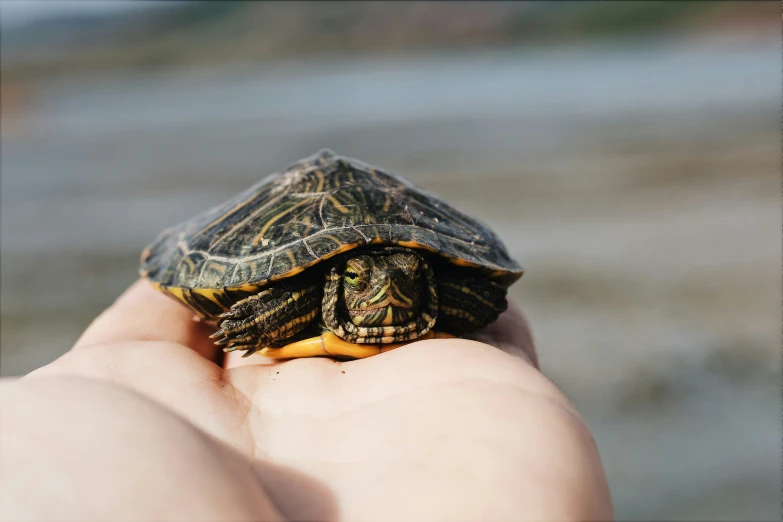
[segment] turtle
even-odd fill
[[[142,251],[140,272],[156,289],[182,302],[195,313],[194,319],[213,325],[217,331],[211,336],[225,351],[244,350],[244,357],[257,352],[268,357],[289,358],[323,355],[339,358],[362,358],[417,340],[435,337],[464,337],[496,320],[507,307],[507,290],[523,273],[522,267],[510,257],[504,244],[489,227],[405,178],[357,160],[323,149],[262,180],[226,202],[162,232]]]

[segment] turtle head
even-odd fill
[[[420,312],[422,297],[424,276],[422,272],[421,261],[417,255],[402,252],[385,255],[360,255],[347,260],[342,277],[342,291],[349,318],[354,325],[365,327],[405,325],[415,319]]]

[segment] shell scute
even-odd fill
[[[508,285],[522,275],[522,268],[509,256],[503,243],[488,227],[404,178],[390,174],[356,160],[336,156],[329,151],[322,151],[316,155],[302,160],[280,173],[270,176],[223,204],[208,210],[188,221],[162,232],[143,253],[141,273],[161,286],[196,289],[207,288],[247,288],[298,273],[322,260],[363,245],[374,244],[401,245],[437,253],[456,264],[481,268]]]

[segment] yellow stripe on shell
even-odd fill
[[[311,172],[315,175],[318,180],[318,184],[315,190],[316,193],[324,191],[323,190],[323,189],[325,178],[322,170],[315,170]]]
[[[432,247],[425,245],[412,241],[398,241],[393,243],[395,244],[393,245],[410,248],[426,250],[432,252],[437,252],[437,250]]]
[[[176,287],[166,287],[160,286],[159,288],[165,293],[169,293],[181,301],[186,302],[184,293],[184,289]]]
[[[341,213],[345,214],[349,213],[349,209],[337,200],[334,196],[330,195],[326,197],[332,204],[336,210],[337,210]]]
[[[342,245],[339,249],[320,258],[313,260],[306,264],[292,269],[285,273],[274,276],[266,280],[251,284],[234,287],[228,287],[225,289],[229,291],[252,292],[263,287],[269,282],[292,277],[300,273],[321,261],[328,259],[334,256],[356,248],[360,245],[357,243],[356,243]]]
[[[220,289],[209,289],[206,288],[202,289],[192,289],[191,292],[198,295],[203,297],[209,300],[223,308],[226,307],[220,301],[217,296],[223,294],[223,291]]]
[[[143,249],[143,250],[140,257],[142,263],[145,263],[146,261],[149,257],[151,253],[151,248],[152,247],[148,246]]]
[[[252,243],[254,246],[261,242],[264,238],[264,235],[272,225],[283,217],[290,213],[294,210],[306,204],[310,204],[310,201],[307,199],[303,199],[302,201],[292,206],[268,220],[256,236],[253,238]]]
[[[477,268],[484,268],[482,264],[475,263],[459,258],[452,257],[444,254],[433,247],[412,241],[399,241],[394,243],[394,245],[415,249],[420,249],[435,253],[447,259],[451,263],[458,266]],[[511,272],[498,270],[499,274],[506,274]]]

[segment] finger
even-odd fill
[[[508,309],[494,322],[483,329],[467,337],[491,345],[508,353],[522,358],[538,369],[539,363],[534,341],[530,327],[523,313],[513,302],[509,301]]]
[[[147,280],[138,280],[92,323],[75,344],[73,349],[77,350],[83,346],[123,341],[134,341],[149,340],[173,342],[187,346],[210,360],[216,360],[221,352],[208,337],[215,328],[192,320],[195,314],[183,305],[155,290]]]

